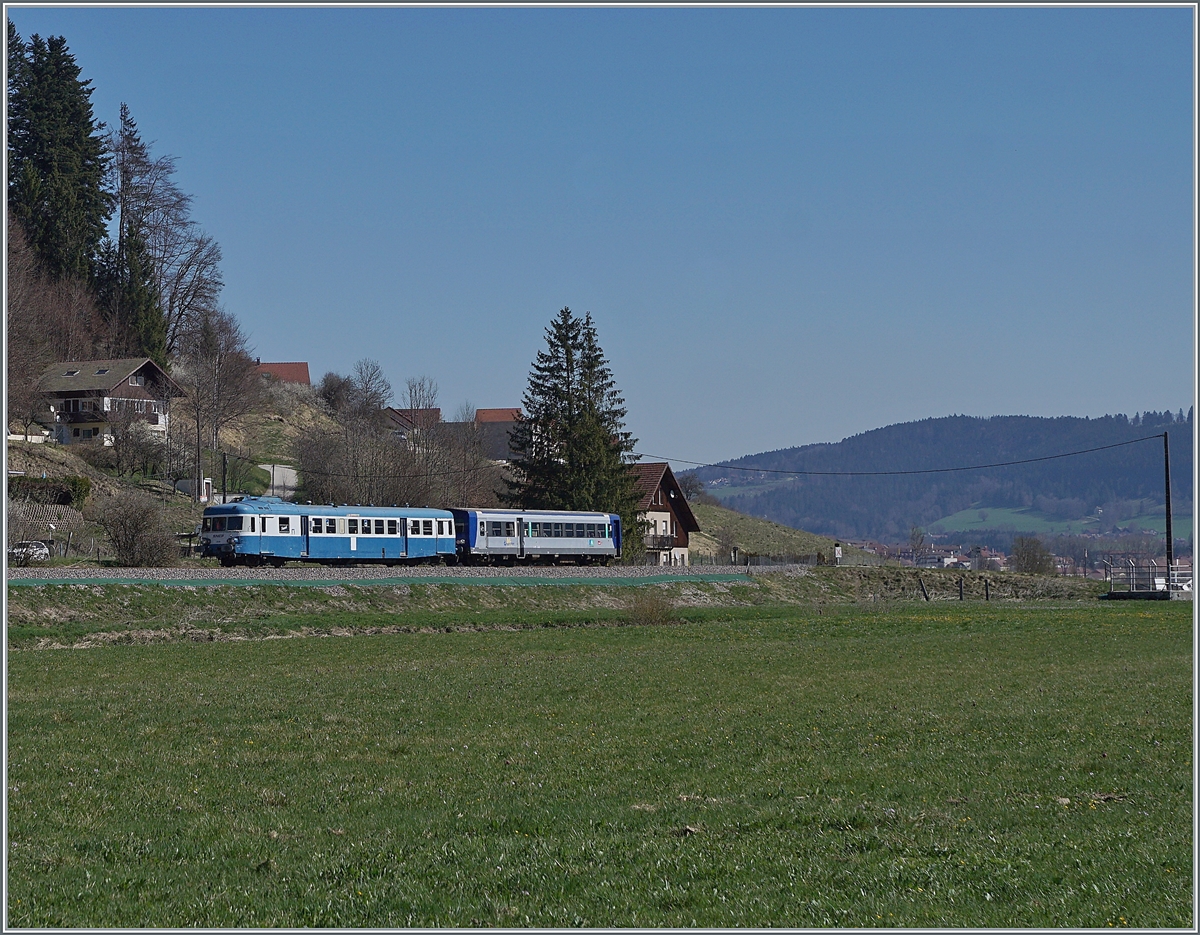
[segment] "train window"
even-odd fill
[[[371,535],[371,520],[362,518],[360,526],[360,535]]]
[[[504,522],[504,535],[510,537],[515,535],[515,524],[512,522]]]
[[[332,534],[336,532],[336,521],[332,518],[325,518],[325,534]]]
[[[207,532],[211,531],[211,525],[212,525],[210,517],[204,517],[202,520],[202,532]]]
[[[460,537],[465,537],[466,531],[465,524],[461,523],[456,523],[455,526],[456,535]]]
[[[225,517],[213,517],[212,528],[214,532],[220,532],[225,530]]]
[[[429,520],[423,520],[423,535],[429,536],[433,536],[433,522],[430,518]]]
[[[227,520],[226,528],[231,531],[235,530],[239,531],[243,529],[243,516],[230,516]]]
[[[278,529],[280,534],[290,534],[290,517],[279,517],[278,522]]]
[[[409,524],[409,535],[420,535],[420,520],[412,519]]]
[[[563,535],[563,523],[553,523],[553,537],[557,538],[561,538]]]
[[[387,522],[387,535],[394,536],[398,534],[398,524],[396,519],[389,519]]]
[[[586,537],[590,539],[596,537],[596,524],[586,524]]]
[[[249,526],[250,531],[255,531],[256,523],[256,518],[253,516],[251,516]]]
[[[380,519],[376,519],[374,522],[374,531],[376,535],[384,535],[384,520]]]
[[[321,518],[314,518],[309,520],[309,526],[310,534],[320,534],[323,528]]]
[[[348,534],[353,535],[358,535],[358,522],[357,518],[347,519]]]

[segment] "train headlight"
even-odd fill
[[[211,538],[207,537],[202,537],[200,542],[204,545],[211,545]]]

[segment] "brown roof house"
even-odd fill
[[[105,360],[73,361],[56,364],[46,370],[39,379],[37,388],[46,405],[38,420],[50,430],[52,438],[62,444],[71,444],[99,439],[111,445],[113,420],[132,416],[154,431],[166,433],[168,427],[170,400],[185,394],[162,368],[147,357]]]
[[[271,378],[286,383],[297,383],[307,385],[311,385],[309,370],[307,362],[284,362],[264,363],[260,358],[255,361],[257,372],[265,378]]]
[[[635,477],[635,487],[642,497],[638,505],[639,517],[644,524],[644,541],[650,564],[684,566],[689,565],[689,534],[701,530],[667,462],[653,463],[635,463],[632,467]]]

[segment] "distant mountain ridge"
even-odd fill
[[[790,477],[769,471],[896,471],[933,469],[1036,458],[1119,443],[1168,431],[1171,441],[1173,512],[1192,510],[1193,409],[1187,413],[1145,412],[1130,418],[1122,414],[1097,418],[1010,416],[977,417],[951,416],[890,425],[833,443],[817,444],[751,455],[724,463],[743,470],[716,467],[697,468],[695,472],[732,509],[826,536],[903,541],[912,525],[927,527],[943,517],[973,507],[1037,508],[1049,514],[1073,518],[1093,513],[1098,506],[1112,520],[1163,502],[1162,443],[1157,439],[1094,453],[1024,465],[951,473],[873,477]]]

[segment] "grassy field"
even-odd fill
[[[1051,535],[1096,532],[1097,524],[1094,516],[1078,520],[1064,520],[1050,517],[1031,509],[992,508],[985,507],[965,510],[942,518],[931,526],[931,531],[954,533],[994,531],[1004,529],[1027,533]],[[1165,519],[1161,512],[1119,521],[1119,525],[1132,531],[1141,530],[1163,534],[1165,530]],[[1187,539],[1192,533],[1192,519],[1190,515],[1175,515],[1173,519],[1173,535],[1177,538]]]
[[[754,601],[739,606],[689,608],[681,625],[623,627],[615,605],[608,626],[535,626],[325,638],[111,645],[76,652],[21,650],[8,654],[9,926],[1051,926],[1191,926],[1191,605],[1075,602],[798,605]],[[311,620],[336,627],[339,611],[328,606]]]

